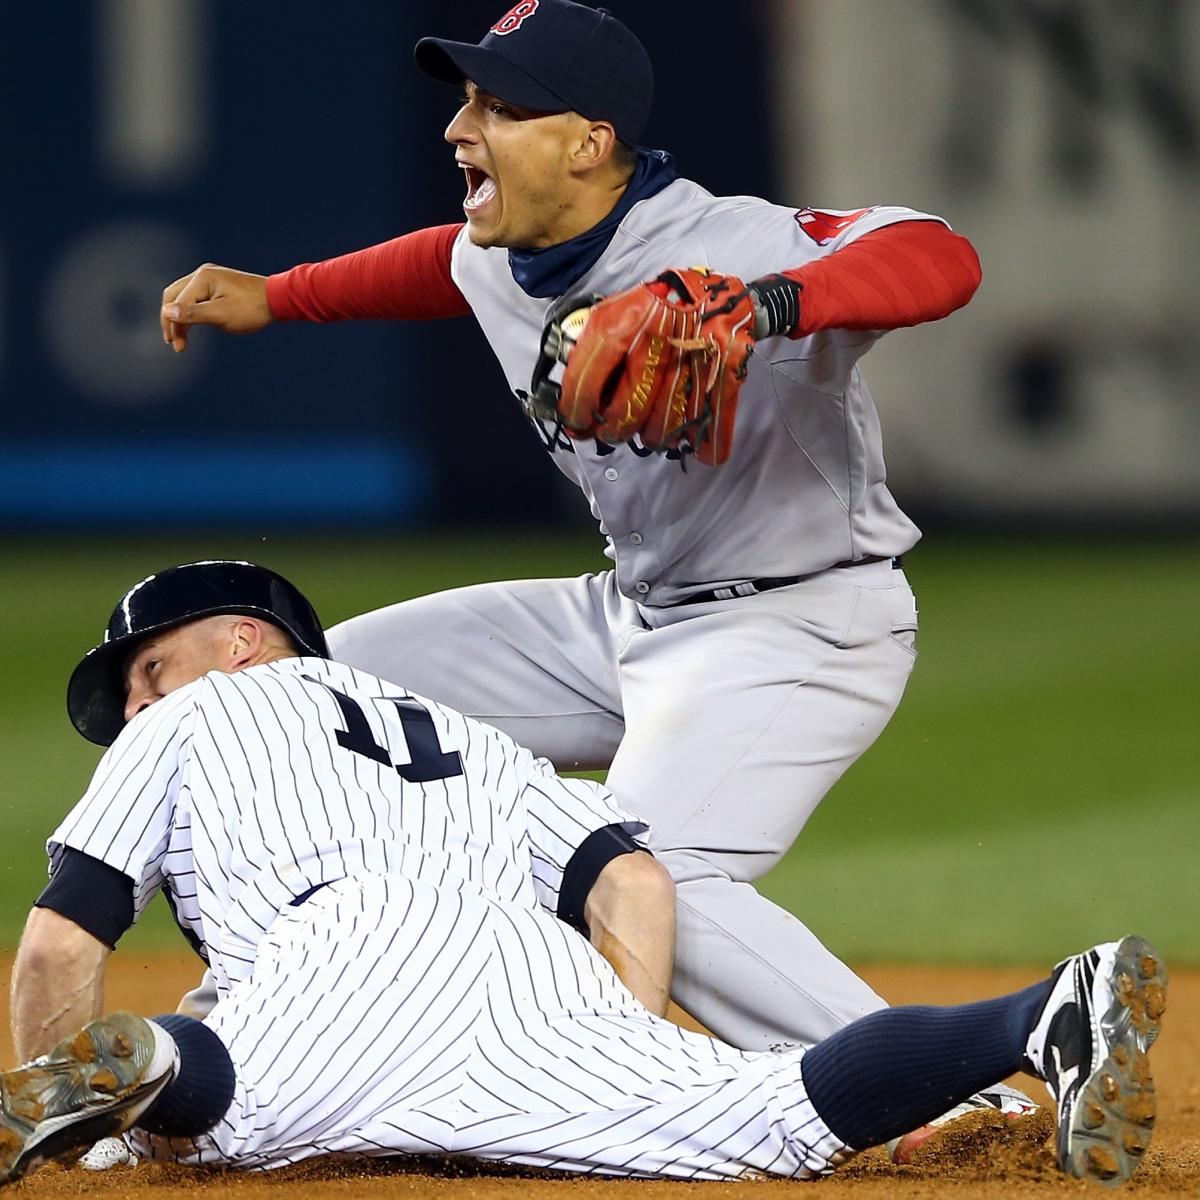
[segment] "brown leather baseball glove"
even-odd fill
[[[737,398],[755,338],[756,312],[752,295],[740,279],[697,269],[675,269],[611,297],[583,296],[565,298],[550,308],[543,334],[542,351],[534,372],[528,407],[533,416],[558,424],[569,437],[617,444],[639,435],[644,446],[654,450],[678,449],[710,465],[721,465],[730,454]],[[549,378],[556,363],[565,363],[560,385]]]

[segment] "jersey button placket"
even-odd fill
[[[619,477],[619,471],[613,467],[609,467],[604,470],[604,478],[610,482],[615,482]]]

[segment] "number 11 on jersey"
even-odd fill
[[[401,721],[411,760],[409,764],[393,764],[386,748],[375,741],[362,707],[352,698],[322,683],[337,702],[346,725],[345,731],[336,731],[336,739],[339,745],[387,767],[393,767],[404,780],[411,783],[424,783],[464,775],[461,756],[456,750],[448,753],[442,750],[431,714],[417,701],[410,699],[379,700],[394,705]]]

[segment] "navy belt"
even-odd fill
[[[766,577],[712,589],[691,595],[674,603],[671,607],[726,600],[752,595],[796,584],[823,572],[813,572],[808,574],[786,577]],[[888,557],[884,556],[869,556],[855,560],[847,560],[833,564],[825,570],[879,563],[890,562],[894,570],[903,566],[903,556]]]
[[[324,881],[314,885],[288,902],[289,906],[296,907],[301,905],[317,892],[323,888],[340,880],[332,880],[328,881]]]

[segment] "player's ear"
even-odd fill
[[[614,127],[606,121],[587,121],[580,117],[579,135],[573,159],[573,166],[579,173],[592,172],[611,164],[617,144],[617,139]]]
[[[252,664],[263,646],[264,636],[262,623],[251,617],[238,617],[230,624],[227,642],[228,665],[225,669],[231,673],[238,671]]]

